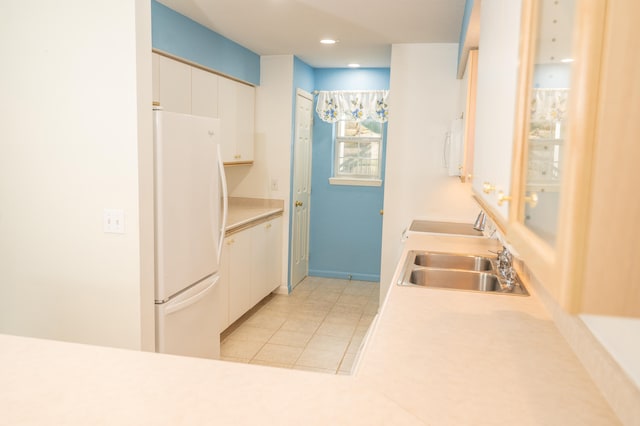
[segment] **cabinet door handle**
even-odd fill
[[[297,207],[303,206],[303,202],[299,201],[296,201],[295,204],[296,208]]]
[[[495,191],[496,187],[495,185],[490,183],[491,182],[484,182],[483,185],[483,192],[487,194],[489,194],[494,191]]]
[[[505,195],[503,191],[499,191],[498,196],[498,198],[497,202],[498,206],[502,206],[503,203],[511,201],[512,196]]]
[[[537,206],[539,199],[538,194],[535,192],[531,192],[529,196],[525,197],[524,200],[527,204],[528,203],[531,208],[535,208]]]

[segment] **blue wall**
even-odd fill
[[[298,58],[294,56],[294,63],[293,80],[294,84],[293,91],[294,99],[295,97],[295,92],[297,88],[302,89],[310,93],[314,90],[315,86],[315,78],[314,69],[310,66]]]
[[[383,206],[383,187],[339,186],[329,185],[333,156],[333,126],[315,118],[313,132],[313,148],[310,238],[310,275],[346,278],[350,275],[355,279],[378,281],[380,272],[382,218],[379,213]],[[260,56],[157,2],[152,0],[152,44],[154,48],[199,64],[236,78],[256,85],[260,85]],[[295,92],[298,87],[309,92],[315,90],[376,90],[389,88],[390,69],[314,69],[294,56],[292,97],[293,109],[292,123],[295,123]],[[385,125],[382,171],[384,177],[384,152],[386,145],[386,129]],[[295,124],[293,124],[291,146],[293,150],[295,134]]]
[[[178,13],[154,0],[152,0],[151,6],[152,20],[152,47],[187,60],[194,62],[224,74],[255,85],[260,85],[260,58],[257,54]]]
[[[310,235],[310,256],[309,275],[316,276],[346,278],[350,275],[357,280],[379,281],[380,273],[382,218],[379,212],[383,207],[383,187],[344,186],[330,185],[328,180],[332,175],[334,125],[322,121],[314,115],[312,162],[312,181]],[[389,88],[390,69],[315,69],[315,89],[320,90],[377,90]],[[383,153],[386,146],[386,125],[385,130]],[[384,154],[381,173],[384,177]]]

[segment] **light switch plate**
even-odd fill
[[[104,209],[103,218],[103,229],[105,233],[115,233],[124,234],[124,211],[121,209]]]

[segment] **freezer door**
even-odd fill
[[[206,277],[218,271],[218,252],[220,204],[217,157],[218,153],[217,146],[220,120],[169,112],[155,111],[155,166],[156,250],[156,301],[162,301]]]
[[[218,313],[220,300],[219,293],[219,275],[215,275],[206,279],[173,298],[169,301],[161,304],[156,304],[156,351],[161,353],[217,359],[220,357],[220,331],[221,326]]]

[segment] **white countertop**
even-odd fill
[[[357,379],[375,388],[384,389],[384,393],[408,411],[431,424],[473,425],[482,424],[515,424],[564,425],[619,424],[617,419],[536,296],[535,289],[527,288],[533,294],[528,297],[505,294],[494,294],[399,286],[393,283],[375,332],[370,339]],[[487,249],[496,250],[496,246],[486,245],[486,240],[475,241],[467,238],[423,237],[412,235],[406,243],[407,250],[425,248],[437,251],[487,255]]]
[[[611,425],[618,421],[535,295],[524,297],[397,286],[393,284],[355,375],[343,376],[232,363],[0,335],[0,424],[174,424],[305,424],[392,425],[413,424],[451,425],[506,424],[529,425]],[[484,253],[488,247],[486,240],[411,236],[406,249],[427,247],[435,250]]]
[[[228,199],[229,203],[227,222],[225,229],[227,235],[250,226],[254,223],[280,213],[281,215],[284,210],[284,203],[282,200],[268,199],[242,198],[231,197]]]

